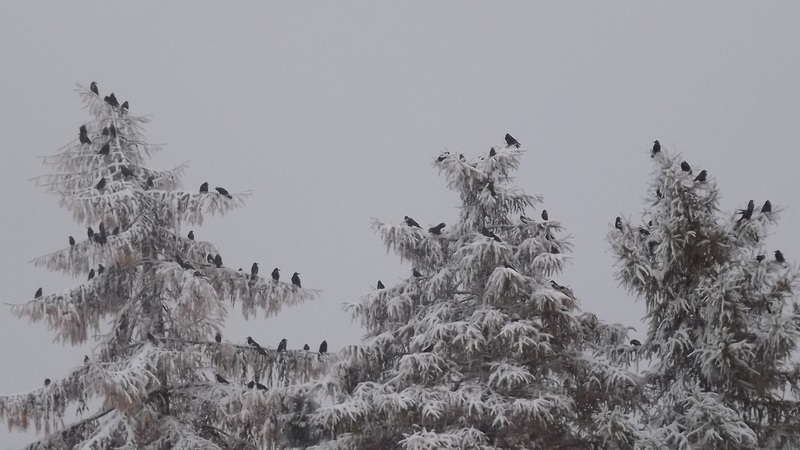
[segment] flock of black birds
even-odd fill
[[[251,336],[247,336],[247,344],[251,347],[255,349],[260,355],[267,356],[266,350],[256,341],[251,337]],[[288,340],[284,338],[279,341],[277,348],[277,352],[286,352],[287,350]],[[328,348],[327,340],[323,340],[319,347],[319,354],[327,354]],[[216,342],[221,342],[221,336],[218,332],[215,337]],[[311,350],[308,344],[303,345],[303,350],[307,351]]]
[[[104,97],[104,101],[108,104],[113,107],[118,107],[122,110],[127,112],[129,108],[129,104],[127,100],[120,105],[114,93],[112,93],[109,95]],[[92,81],[90,84],[90,89],[95,95],[99,96],[99,90],[96,82]]]
[[[221,187],[215,187],[215,190],[220,194],[230,199],[234,198],[231,195],[225,188]],[[208,193],[208,186],[209,188],[208,182],[205,182],[201,184],[200,189],[200,193]]]

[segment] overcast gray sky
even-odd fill
[[[191,160],[184,186],[195,190],[204,180],[236,192],[254,190],[246,207],[194,230],[197,238],[217,243],[228,266],[248,267],[257,260],[265,272],[278,265],[285,275],[300,271],[304,285],[324,290],[319,300],[268,319],[245,321],[232,310],[226,337],[243,340],[248,334],[273,347],[285,336],[293,348],[327,339],[333,351],[358,340],[362,332],[341,309],[341,302],[356,299],[380,278],[389,286],[411,271],[390,254],[370,228],[371,217],[399,222],[408,214],[424,225],[455,220],[457,201],[430,163],[443,149],[476,157],[501,142],[508,131],[528,150],[516,180],[524,191],[543,194],[551,219],[559,219],[573,237],[575,260],[558,282],[572,287],[585,309],[607,320],[637,327],[636,338],[644,336],[643,307],[618,288],[605,235],[618,213],[637,220],[653,166],[647,152],[654,138],[718,180],[725,212],[744,206],[749,198],[787,207],[781,224],[765,245],[771,251],[779,247],[790,261],[800,257],[800,184],[797,173],[800,121],[800,3],[796,2],[615,2],[281,2],[3,2],[0,18],[0,135],[2,266],[3,303],[28,301],[39,285],[49,294],[83,282],[33,267],[29,260],[67,246],[67,235],[83,236],[86,230],[29,179],[46,171],[36,156],[52,153],[77,135],[78,125],[89,119],[73,89],[97,80],[102,96],[113,90],[121,101],[129,99],[132,114],[153,114],[146,134],[151,142],[167,144],[150,166],[161,170]],[[30,390],[80,364],[91,348],[62,348],[45,327],[14,318],[0,306],[0,395]],[[31,435],[9,434],[0,423],[0,448],[17,448],[32,439]]]

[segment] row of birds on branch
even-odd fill
[[[247,344],[256,350],[260,355],[267,356],[266,350],[249,335],[247,338]],[[280,340],[277,348],[277,352],[286,352],[287,350],[288,340],[284,338]],[[320,345],[318,350],[319,354],[327,354],[328,348],[328,344],[326,340],[323,340]],[[215,340],[217,343],[221,343],[222,336],[218,331],[215,336]],[[305,351],[310,351],[310,348],[308,344],[304,344],[303,349]]]
[[[225,188],[219,187],[215,187],[215,189],[219,194],[231,199],[233,198]],[[209,188],[208,182],[205,182],[201,184],[199,192],[202,193],[208,193],[208,186]]]
[[[195,271],[195,276],[202,276],[201,272],[197,271],[196,267],[189,262],[184,260],[180,255],[176,254],[175,256],[175,260],[183,269]],[[223,268],[223,261],[221,255],[217,254],[212,256],[209,252],[206,257],[206,262],[213,265],[217,268]],[[259,268],[258,263],[254,262],[251,267],[250,276],[250,281],[254,281],[258,278]],[[302,289],[302,285],[299,272],[294,272],[291,278],[292,285]],[[271,277],[275,283],[278,283],[280,279],[280,269],[275,267],[271,273]],[[190,240],[194,240],[195,236],[191,229],[186,237]],[[243,272],[242,267],[238,271]]]
[[[520,148],[520,143],[513,137],[509,133],[505,134],[506,148],[512,147]],[[445,150],[437,159],[438,162],[442,162],[449,157],[450,153]],[[495,147],[491,147],[488,155],[490,158],[497,155],[497,151]],[[459,154],[459,159],[461,162],[465,162],[466,158],[463,154]],[[482,160],[485,158],[481,155],[480,159]]]
[[[651,157],[655,157],[657,155],[661,152],[661,145],[659,140],[653,141],[653,146],[651,150]],[[707,177],[708,175],[707,170],[702,170],[694,179],[695,183],[696,182],[702,183],[707,181]],[[682,161],[680,165],[682,171],[692,175],[692,169],[690,165],[686,161]]]
[[[113,91],[110,95],[104,97],[104,101],[108,104],[113,107],[118,107],[123,111],[127,112],[129,108],[129,102],[126,100],[120,105]],[[90,84],[90,89],[93,93],[99,97],[99,91],[97,83],[93,80]]]
[[[443,222],[435,226],[429,228],[428,231],[432,234],[437,235],[441,235],[442,231],[447,225]],[[414,219],[408,216],[404,216],[404,221],[407,226],[414,228],[422,228]]]

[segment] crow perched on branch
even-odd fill
[[[255,348],[258,352],[264,356],[268,356],[266,352],[252,337],[248,336],[247,338],[247,342],[250,346]]]
[[[75,238],[74,240],[73,236],[69,236],[69,242],[70,246],[74,246],[76,243]]]
[[[288,343],[287,339],[283,338],[279,343],[277,350],[279,352],[285,352],[287,347],[287,343]]]
[[[201,184],[200,188],[200,192],[203,193],[207,193],[208,191],[208,182],[205,182]]]
[[[488,238],[489,238],[493,239],[498,242],[502,242],[502,241],[496,234],[489,230],[485,227],[483,227],[481,231],[481,234]]]
[[[412,218],[408,216],[404,216],[404,220],[406,224],[410,227],[422,228],[421,227],[413,218]]]
[[[195,238],[193,231],[194,230],[190,230],[187,236],[188,239],[190,240],[194,240]]]
[[[299,273],[297,272],[295,272],[292,277],[291,280],[293,285],[298,286],[296,287],[301,288],[301,281],[299,277]]]
[[[412,276],[416,278],[418,278],[422,277],[422,275],[416,268],[412,268]]]
[[[223,261],[221,255],[218,254],[214,256],[213,261],[214,265],[218,268],[221,268],[223,265]]]
[[[95,83],[93,80],[90,84],[90,89],[94,94],[99,96],[99,92],[96,81]]]
[[[655,157],[656,154],[660,153],[661,149],[661,145],[659,141],[657,140],[656,140],[652,143],[654,144],[651,151],[651,157]]]
[[[511,135],[507,133],[505,136],[505,140],[507,144],[507,147],[515,146],[516,148],[520,148],[520,143],[514,138]]]
[[[110,152],[110,143],[108,142],[106,142],[101,148],[98,152],[99,155],[108,155]]]
[[[35,293],[35,299],[42,297],[43,291],[41,287],[39,287]]]
[[[215,187],[216,191],[220,194],[230,199],[232,199],[232,197],[226,189],[221,187]]]
[[[778,263],[785,263],[785,259],[781,251],[779,250],[777,250],[773,253],[775,254],[775,258]]]
[[[615,228],[616,228],[621,231],[623,230],[623,225],[622,218],[618,216],[617,216],[615,220]]]
[[[440,235],[442,231],[442,229],[447,225],[443,222],[433,227],[429,228],[429,231],[431,234]]]
[[[95,270],[92,268],[89,273],[88,276],[88,280],[92,280],[95,276]]]
[[[547,210],[545,209],[546,210],[542,210],[541,217],[544,221],[548,221],[549,220],[548,218],[549,216]]]
[[[687,172],[690,174],[692,173],[691,167],[686,161],[682,161],[684,162],[681,162],[681,167],[682,171]]]
[[[280,278],[280,271],[278,268],[274,268],[272,272],[271,271],[271,276],[274,282],[278,282]]]
[[[251,280],[255,280],[257,278],[259,270],[258,265],[255,261],[251,267]]]
[[[491,149],[490,147],[489,157],[493,157],[496,156],[497,153],[494,147],[492,147]]]
[[[750,220],[752,216],[752,214],[754,210],[754,202],[751,198],[748,203],[747,208],[743,210],[739,210],[738,212],[742,213],[742,215],[738,221],[746,220]]]
[[[126,166],[125,165],[121,165],[120,167],[120,171],[125,178],[129,177],[134,175],[133,171]]]
[[[119,105],[118,101],[116,98],[114,93],[112,92],[107,98],[106,102],[110,105],[114,107],[118,107]]]
[[[121,109],[125,111],[128,111],[129,107],[129,103],[127,100],[123,102],[121,106]]]
[[[304,344],[303,349],[303,350],[308,351],[310,350],[310,348],[308,344]]]
[[[378,280],[377,285],[377,289],[380,290],[385,289],[385,287],[381,280]]]
[[[216,332],[215,336],[215,340],[217,343],[221,343],[222,337],[220,333],[218,332]]]
[[[630,345],[635,346],[641,346],[641,342],[635,339],[634,339],[630,341]]]
[[[327,353],[328,345],[326,340],[323,340],[319,347],[319,353],[321,354],[325,354]]]
[[[221,383],[222,384],[229,384],[229,382],[223,377],[219,374],[216,374],[215,377],[217,382]]]
[[[770,200],[766,200],[764,204],[761,209],[761,213],[771,213],[772,211],[772,206]]]
[[[706,182],[707,178],[707,172],[706,170],[702,170],[694,180],[696,182]]]

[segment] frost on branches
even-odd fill
[[[657,168],[647,198],[643,224],[632,224],[620,217],[608,238],[618,259],[618,277],[622,284],[647,304],[648,336],[640,354],[654,363],[646,378],[652,402],[644,419],[652,433],[651,447],[669,449],[709,448],[726,449],[781,448],[800,448],[800,405],[798,399],[800,371],[791,354],[797,351],[800,321],[797,299],[793,293],[799,287],[797,267],[786,262],[781,253],[773,254],[766,242],[768,228],[776,222],[780,211],[767,202],[760,209],[753,200],[731,217],[718,211],[719,192],[714,179],[665,151],[652,153]]]
[[[373,290],[348,308],[368,331],[365,343],[345,348],[330,375],[316,384],[317,391],[333,396],[314,416],[323,440],[316,448],[495,449],[630,448],[641,434],[629,417],[638,393],[636,378],[621,366],[632,359],[634,348],[626,343],[626,328],[600,323],[594,315],[580,313],[575,295],[555,279],[568,260],[569,242],[560,236],[562,228],[558,220],[532,220],[523,216],[541,201],[538,196],[526,195],[511,184],[511,173],[517,169],[523,151],[511,146],[493,148],[490,154],[473,161],[444,153],[434,163],[463,201],[458,224],[423,227],[410,217],[396,224],[376,220],[373,225],[388,247],[413,266],[412,276],[395,286]]]
[[[306,422],[296,419],[315,406],[298,397],[293,384],[306,382],[326,369],[330,357],[308,352],[268,350],[256,345],[230,343],[219,335],[229,303],[240,305],[246,317],[262,310],[266,316],[277,314],[283,308],[316,298],[318,292],[225,267],[214,244],[183,236],[181,225],[201,225],[205,214],[223,214],[242,205],[247,193],[181,191],[180,176],[185,166],[160,173],[144,167],[145,158],[160,148],[147,143],[141,131],[148,118],[134,116],[112,96],[102,98],[92,90],[79,88],[79,95],[94,118],[78,129],[78,137],[43,162],[55,171],[38,179],[88,229],[86,237],[71,237],[69,247],[34,260],[36,265],[80,277],[82,284],[64,291],[51,293],[12,308],[15,315],[47,323],[61,343],[81,344],[91,337],[97,343],[95,351],[62,379],[49,382],[35,391],[0,397],[0,417],[11,428],[25,429],[31,426],[46,435],[30,449],[191,449],[254,448],[290,444],[309,435]],[[63,425],[69,408],[78,408],[78,422]],[[99,411],[90,411],[89,405],[100,404]]]

